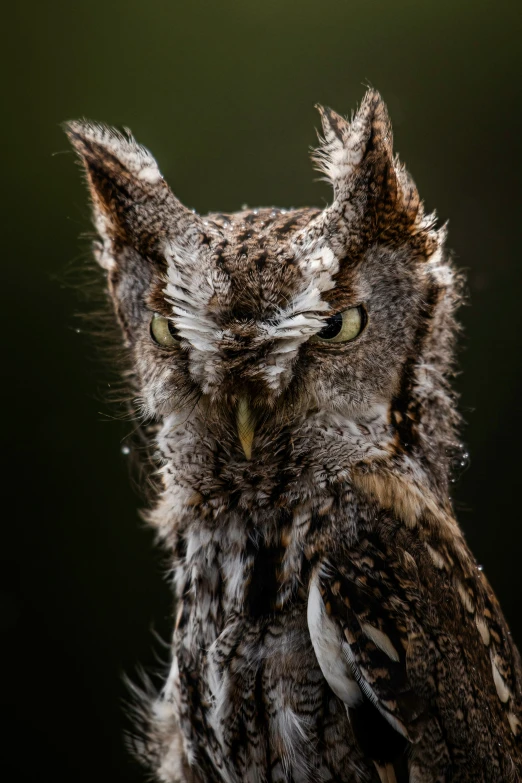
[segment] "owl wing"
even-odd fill
[[[336,695],[346,704],[355,736],[367,756],[374,761],[382,781],[408,780],[414,763],[418,780],[436,780],[454,772],[454,750],[481,771],[489,764],[491,779],[519,780],[513,770],[521,761],[515,744],[520,724],[520,703],[515,707],[515,698],[520,686],[517,660],[495,600],[481,574],[472,589],[468,583],[460,589],[453,574],[442,569],[443,556],[430,556],[428,547],[411,540],[406,548],[398,535],[385,539],[370,534],[341,557],[327,559],[315,572],[309,592],[308,621],[313,646],[325,678]]]

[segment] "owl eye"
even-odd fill
[[[355,339],[361,332],[366,324],[366,312],[362,306],[357,306],[348,309],[341,313],[336,314],[327,319],[326,324],[312,339],[315,341],[334,343],[344,343]]]
[[[163,347],[170,348],[176,345],[181,339],[176,329],[171,321],[158,313],[154,313],[150,326],[150,333],[153,340],[159,345]]]

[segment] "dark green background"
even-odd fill
[[[94,357],[93,339],[84,333],[75,315],[94,306],[69,284],[85,263],[89,244],[78,237],[89,228],[89,212],[80,175],[58,123],[81,115],[131,127],[138,139],[151,148],[179,198],[199,210],[234,210],[242,204],[291,206],[322,203],[330,196],[325,185],[317,183],[307,156],[319,120],[312,106],[317,100],[349,114],[370,82],[384,93],[394,122],[396,146],[413,174],[428,207],[451,219],[449,243],[468,274],[471,306],[463,309],[459,386],[472,464],[456,487],[456,502],[466,535],[496,589],[517,639],[522,641],[522,542],[520,514],[522,420],[520,406],[522,329],[520,234],[522,163],[521,134],[521,14],[519,2],[271,0],[164,1],[110,0],[36,2],[27,0],[3,12],[2,65],[5,140],[2,145],[3,234],[4,352],[2,387],[6,394],[4,454],[13,473],[4,489],[1,604],[2,650],[7,654],[0,689],[9,726],[2,765],[10,769],[8,780],[101,781],[142,781],[141,772],[128,761],[122,743],[121,672],[133,673],[136,664],[154,665],[152,627],[167,636],[171,598],[163,576],[165,565],[136,511],[139,505],[128,478],[120,440],[133,426],[112,420],[119,411],[103,401],[110,369]]]

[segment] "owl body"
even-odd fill
[[[155,424],[150,428],[159,492],[149,519],[171,558],[177,610],[170,670],[162,692],[142,707],[144,732],[136,747],[159,781],[244,783],[510,781],[521,779],[521,662],[493,593],[466,545],[453,515],[448,489],[450,466],[458,451],[458,417],[449,382],[459,280],[444,249],[445,234],[424,211],[413,182],[392,151],[391,126],[379,94],[370,91],[350,123],[329,110],[322,109],[324,137],[314,159],[334,187],[334,202],[323,211],[263,209],[199,217],[182,206],[167,186],[148,150],[107,128],[89,123],[70,123],[68,133],[86,168],[100,240],[96,247],[132,364],[132,376],[142,418]]]
[[[331,453],[331,442],[319,453],[304,455],[300,472],[280,481],[289,462],[283,458],[268,482],[263,465],[263,492],[256,492],[256,469],[250,464],[248,477],[241,476],[244,496],[238,493],[238,509],[230,513],[230,492],[211,496],[219,511],[210,513],[187,496],[182,506],[190,510],[181,526],[176,522],[176,593],[179,597],[175,634],[173,674],[153,711],[144,752],[155,757],[165,780],[240,781],[379,781],[378,765],[383,770],[392,759],[398,780],[431,780],[516,780],[515,747],[497,749],[497,721],[506,720],[496,688],[489,654],[471,684],[467,670],[479,650],[487,651],[494,633],[507,659],[512,655],[506,627],[492,622],[498,611],[481,572],[461,541],[462,552],[424,535],[368,500],[364,479],[335,481],[323,468]],[[338,421],[318,414],[317,422],[307,421],[304,443],[331,429],[332,443],[352,441],[355,464],[390,447],[381,410],[345,432]],[[358,710],[366,712],[372,699],[350,672],[348,643],[367,666],[368,687],[375,685],[400,730],[394,729],[374,707],[359,720]],[[187,759],[198,760],[191,777],[183,777],[178,744],[172,741],[179,726]],[[438,703],[445,714],[444,728],[424,712],[428,703]],[[328,613],[343,617],[342,631],[329,621]],[[170,427],[164,438],[179,443]],[[404,738],[406,717],[412,748]],[[405,462],[402,468],[407,482],[411,467]],[[516,672],[507,675],[515,686]],[[458,768],[459,754],[466,763]]]

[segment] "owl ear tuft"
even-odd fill
[[[323,135],[318,149],[314,150],[312,157],[318,168],[332,184],[336,198],[347,188],[363,164],[365,158],[372,157],[375,164],[380,157],[383,162],[392,158],[392,130],[386,107],[379,94],[373,89],[366,93],[359,109],[350,122],[328,108],[317,106],[321,116]]]
[[[129,132],[126,136],[113,128],[88,121],[73,121],[65,124],[64,128],[85,169],[93,204],[95,225],[105,244],[130,246],[143,255],[153,255],[160,242],[174,235],[183,235],[198,218],[177,200],[161,175],[157,163],[147,149],[136,142]],[[103,266],[111,266],[112,255],[105,252],[99,258]]]
[[[138,182],[154,184],[159,182],[162,178],[155,160],[147,149],[136,142],[129,131],[122,133],[116,129],[102,124],[84,120],[65,123],[64,128],[73,146],[86,165],[94,171],[104,169],[106,174],[112,174],[118,178],[126,177],[132,177]]]
[[[313,161],[334,188],[334,201],[324,214],[324,223],[355,251],[374,241],[401,244],[408,242],[416,253],[429,257],[440,243],[440,238],[434,230],[435,215],[426,216],[415,184],[398,158],[393,156],[393,133],[386,105],[377,91],[370,89],[350,122],[328,108],[318,107],[321,114],[323,133],[319,148],[313,152]]]

